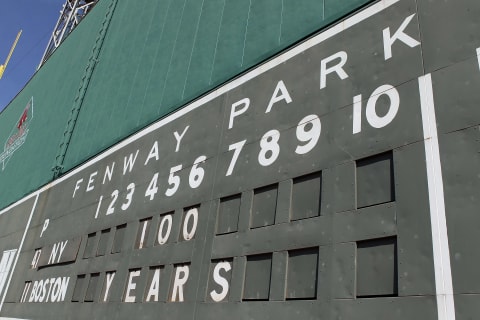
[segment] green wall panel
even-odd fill
[[[254,0],[248,1],[226,0],[206,0],[128,1],[102,0],[53,55],[0,117],[0,139],[6,139],[30,97],[34,96],[35,119],[32,123],[31,134],[22,148],[15,153],[6,170],[0,173],[0,179],[12,186],[0,194],[0,207],[4,207],[51,180],[53,175],[51,169],[55,164],[61,141],[69,141],[62,172],[66,172],[110,146],[246,70],[323,27],[335,19],[370,1],[343,1],[341,5],[334,1],[299,0]],[[64,139],[64,130],[70,118],[72,106],[80,109],[70,141],[68,134]],[[88,67],[93,68],[95,48],[101,51],[90,77]],[[83,101],[77,98],[86,89]],[[106,29],[103,43],[101,32]],[[114,10],[111,18],[108,10]]]
[[[24,143],[12,156],[3,170],[0,163],[0,209],[18,200],[25,195],[50,181],[53,175],[52,169],[59,145],[64,133],[73,103],[79,89],[81,77],[84,73],[91,50],[96,40],[96,34],[91,31],[99,28],[105,11],[105,3],[101,3],[92,14],[87,17],[84,24],[78,27],[76,32],[66,39],[62,45],[35,75],[11,103],[0,115],[0,141],[2,146],[16,127],[19,119],[29,100],[33,97],[33,115],[29,127],[29,132]],[[80,41],[82,46],[77,45]]]

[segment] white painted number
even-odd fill
[[[170,174],[168,178],[168,182],[171,187],[168,188],[165,193],[166,196],[172,196],[175,194],[179,187],[180,183],[180,178],[179,176],[175,176],[174,173],[181,170],[182,169],[182,165],[177,165],[179,166],[172,167],[170,170]]]
[[[123,211],[127,210],[131,203],[134,191],[135,191],[135,185],[134,183],[130,183],[127,187],[127,190],[128,192],[125,199],[127,200],[127,202],[123,204],[122,204],[121,208]]]
[[[229,166],[227,170],[226,176],[228,176],[232,174],[234,168],[239,156],[241,151],[247,140],[245,140],[229,145],[229,151],[235,150],[234,151],[233,155]]]
[[[198,222],[198,209],[196,208],[192,208],[186,213],[183,228],[183,237],[186,241],[190,240],[194,237],[196,230]],[[193,219],[191,230],[188,230],[188,226],[190,219]]]
[[[269,131],[265,133],[260,142],[261,149],[258,158],[259,163],[263,166],[268,166],[272,164],[277,159],[279,155],[280,149],[278,142],[280,137],[280,132],[274,129]]]
[[[165,215],[162,219],[159,228],[157,238],[159,244],[162,245],[166,243],[170,235],[171,230],[172,226],[172,215]],[[167,223],[166,229],[167,227],[165,234],[164,231],[165,223]]]
[[[296,130],[296,134],[298,141],[306,143],[303,145],[298,145],[295,151],[298,154],[305,154],[312,150],[316,145],[319,139],[321,132],[321,124],[320,120],[317,115],[312,114],[307,116],[301,120]]]
[[[203,168],[197,166],[200,165],[198,164],[205,162],[206,158],[208,157],[202,155],[195,160],[190,173],[189,178],[189,184],[191,188],[198,188],[202,182],[204,177],[205,172]]]
[[[114,206],[115,203],[118,197],[119,192],[118,190],[114,190],[111,195],[112,199],[108,208],[106,214],[107,215],[113,214],[115,209]]]
[[[397,114],[399,109],[400,101],[399,93],[396,88],[387,84],[379,87],[372,93],[367,102],[366,111],[366,118],[368,123],[374,128],[383,128],[392,122]],[[362,131],[362,124],[361,120],[362,114],[362,95],[358,95],[353,98],[353,135]],[[382,95],[386,95],[389,99],[390,104],[387,113],[383,116],[379,116],[376,111],[376,105],[378,100]]]
[[[155,173],[150,183],[149,184],[145,193],[145,197],[149,197],[149,200],[153,200],[155,196],[158,191],[157,183],[158,181],[158,177],[159,173]]]

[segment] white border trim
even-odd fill
[[[437,307],[439,320],[455,320],[455,311],[451,270],[446,219],[444,195],[438,137],[435,113],[431,73],[419,78],[420,99],[426,159],[430,212],[432,231],[432,237]]]
[[[39,193],[37,192],[35,200],[29,217],[28,221],[26,225],[25,230],[18,248],[13,266],[10,272],[9,278],[4,291],[1,302],[0,303],[0,310],[1,312],[6,297],[11,280],[17,263],[27,234],[32,218],[34,212],[36,208],[37,202],[39,197]]]

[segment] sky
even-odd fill
[[[13,43],[17,35],[18,31],[22,30],[21,36],[0,82],[0,111],[4,109],[17,94],[25,86],[36,71],[60,14],[65,0],[1,0],[0,15],[0,64],[4,64]]]

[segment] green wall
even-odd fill
[[[9,106],[0,115],[0,142],[6,141],[31,97],[34,101],[34,114],[25,143],[13,155],[0,175],[0,209],[52,180],[54,176],[53,167],[58,166],[58,174],[66,172],[131,134],[254,66],[370,1],[366,0],[198,0],[132,1],[102,0],[56,51]]]

